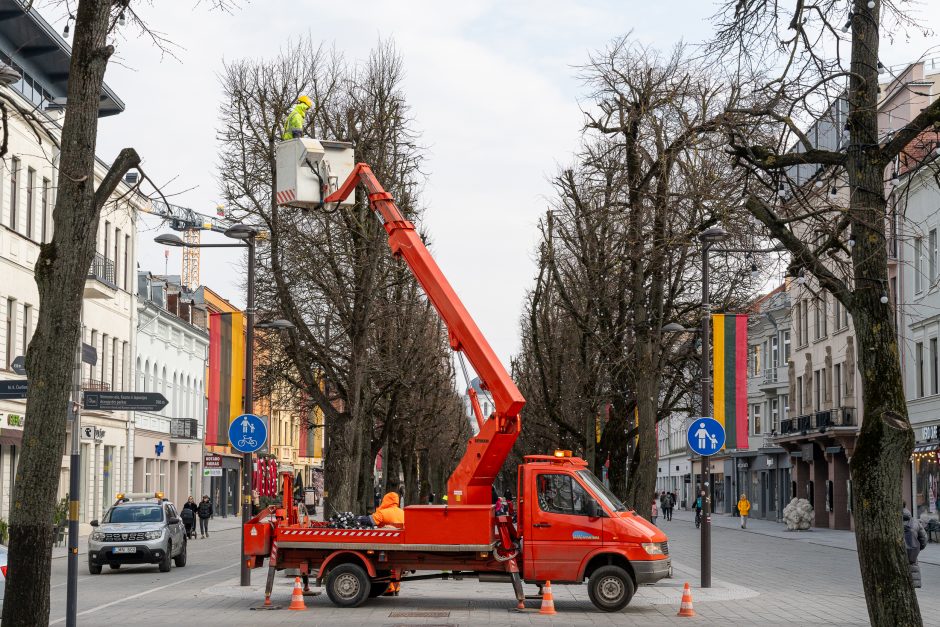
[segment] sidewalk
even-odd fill
[[[813,528],[806,531],[788,531],[783,523],[771,521],[749,518],[747,522],[747,529],[740,529],[740,518],[725,514],[712,514],[712,528],[728,529],[743,533],[750,533],[851,551],[857,551],[854,531]],[[677,510],[673,513],[673,521],[664,521],[660,516],[657,526],[668,534],[670,525],[677,524],[694,524],[694,511]],[[940,566],[940,543],[932,542],[920,553],[917,561]]]
[[[241,517],[233,516],[223,518],[221,517],[212,518],[210,522],[210,531],[223,531],[236,528],[241,526]],[[52,558],[55,559],[66,557],[68,553],[67,536],[63,546],[54,546],[52,550]],[[79,535],[78,550],[80,556],[87,552],[88,534]]]

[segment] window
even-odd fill
[[[916,398],[924,397],[924,346],[922,342],[917,342],[915,348],[916,385]]]
[[[96,330],[92,330],[90,337],[90,344],[97,352],[97,345],[98,334]],[[95,366],[89,365],[88,375],[87,379],[95,379]]]
[[[20,167],[20,159],[16,157],[12,157],[11,162],[11,175],[10,216],[10,229],[17,230],[17,207],[18,175]]]
[[[22,349],[22,354],[25,355],[31,337],[30,328],[32,320],[31,319],[31,306],[24,304],[22,324],[22,336],[23,340]]]
[[[930,229],[928,236],[928,259],[929,281],[930,285],[933,285],[937,278],[937,229]]]
[[[791,344],[790,331],[783,331],[783,365],[786,365],[789,361],[791,353]]]
[[[114,244],[114,255],[113,259],[114,263],[114,279],[115,285],[120,286],[121,280],[121,270],[120,259],[121,229],[115,229]]]
[[[813,372],[814,396],[813,395],[814,402],[814,411],[821,411],[822,398],[821,391],[823,378],[821,369]]]
[[[108,334],[102,334],[102,340],[101,353],[98,362],[100,365],[100,375],[99,379],[103,385],[108,379],[107,366],[108,362],[109,338]]]
[[[931,367],[930,372],[930,394],[938,394],[938,383],[940,383],[938,379],[938,338],[933,338],[929,340],[930,352]]]
[[[797,398],[796,410],[798,414],[802,413],[804,405],[804,398],[803,377],[798,375],[796,388]]]
[[[770,344],[770,362],[767,367],[775,368],[780,365],[779,358],[779,339],[776,335],[771,337]]]
[[[104,230],[104,240],[102,252],[103,256],[107,259],[110,252],[110,234],[111,226],[109,221],[105,221]]]
[[[119,340],[115,337],[113,340],[111,356],[111,369],[110,386],[112,390],[124,389],[121,386],[121,377],[123,373],[119,359]]]
[[[801,309],[802,313],[802,346],[808,344],[809,312],[809,300],[803,300]]]
[[[914,288],[916,294],[923,291],[923,237],[917,237],[914,241]]]
[[[42,210],[41,223],[41,242],[44,243],[48,240],[49,236],[47,228],[50,210],[50,180],[46,178],[42,178],[41,205]]]
[[[16,356],[15,353],[15,315],[16,301],[11,298],[7,298],[6,323],[5,333],[6,343],[6,368],[10,370],[12,362]]]
[[[842,364],[835,364],[833,367],[833,403],[835,407],[840,407],[842,399]]]
[[[34,203],[34,192],[36,170],[30,167],[27,170],[26,206],[26,236],[32,240],[34,236],[33,231],[33,224],[35,208]]]
[[[540,474],[537,478],[537,491],[539,506],[542,511],[549,513],[586,516],[589,512],[588,504],[593,502],[598,510],[600,509],[594,500],[580,484],[568,475],[560,474]]]
[[[841,302],[835,297],[833,305],[833,314],[834,330],[838,330],[842,328],[841,319],[842,321],[842,316],[841,312],[842,308]]]
[[[759,435],[761,432],[761,404],[752,404],[752,417],[753,431],[754,435]]]
[[[770,401],[770,423],[769,427],[771,432],[776,433],[778,429],[779,421],[779,398],[775,398]]]
[[[132,285],[131,273],[132,271],[131,265],[129,261],[129,257],[131,245],[130,236],[125,234],[124,257],[123,269],[124,267],[123,279],[124,283],[122,287],[127,290],[129,285]]]
[[[789,400],[789,395],[781,395],[781,420],[784,420],[788,418],[790,413]]]
[[[819,304],[821,308],[821,312],[820,314],[822,326],[822,337],[828,336],[828,297],[826,293],[822,293],[819,300]]]
[[[751,375],[756,376],[760,374],[761,364],[761,345],[756,345],[752,347],[752,370]]]
[[[794,307],[794,313],[793,318],[795,321],[796,338],[797,346],[803,346],[803,339],[802,328],[801,324],[802,318],[801,309],[802,311],[801,303],[797,302]]]

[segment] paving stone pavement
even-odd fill
[[[683,512],[671,522],[659,521],[669,536],[676,576],[655,586],[641,588],[628,608],[617,614],[598,613],[590,603],[585,586],[553,586],[557,616],[538,615],[538,601],[529,601],[527,613],[517,613],[510,585],[484,584],[474,581],[405,583],[400,597],[373,599],[357,609],[336,609],[324,594],[306,598],[307,611],[252,611],[263,602],[263,571],[253,571],[254,586],[243,588],[237,585],[237,530],[220,531],[211,542],[193,544],[189,566],[164,575],[145,569],[108,573],[98,578],[80,580],[80,625],[126,624],[129,610],[152,625],[382,625],[685,625],[863,625],[868,623],[854,547],[849,549],[846,532],[825,533],[788,537],[770,522],[766,528],[752,520],[747,531],[737,529],[737,519],[715,520],[713,532],[713,587],[707,590],[698,589],[699,533]],[[923,563],[924,588],[917,592],[926,624],[937,624],[933,617],[940,616],[940,566]],[[692,583],[696,618],[676,618],[684,581]],[[290,600],[293,579],[278,576],[273,601],[286,608]],[[53,625],[64,607],[64,588],[54,588]]]

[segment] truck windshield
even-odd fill
[[[140,506],[134,506],[116,507],[111,509],[106,516],[104,522],[111,523],[137,523],[162,522],[162,507],[158,505],[142,505]]]
[[[627,507],[590,471],[586,470],[577,471],[578,476],[591,487],[595,495],[609,508],[615,512],[629,511]]]

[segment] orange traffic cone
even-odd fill
[[[268,608],[272,607],[272,603],[270,598],[270,594],[266,594],[265,596],[265,600],[263,606],[263,607]]]
[[[550,581],[546,581],[543,588],[542,603],[539,612],[541,614],[552,615],[556,614],[551,589]]]
[[[684,588],[679,611],[677,616],[684,617],[694,617],[695,613],[693,607],[690,585],[686,581]]]
[[[290,606],[287,608],[290,610],[306,610],[306,608],[303,597],[303,591],[301,585],[300,577],[295,577],[295,585],[293,589]]]

